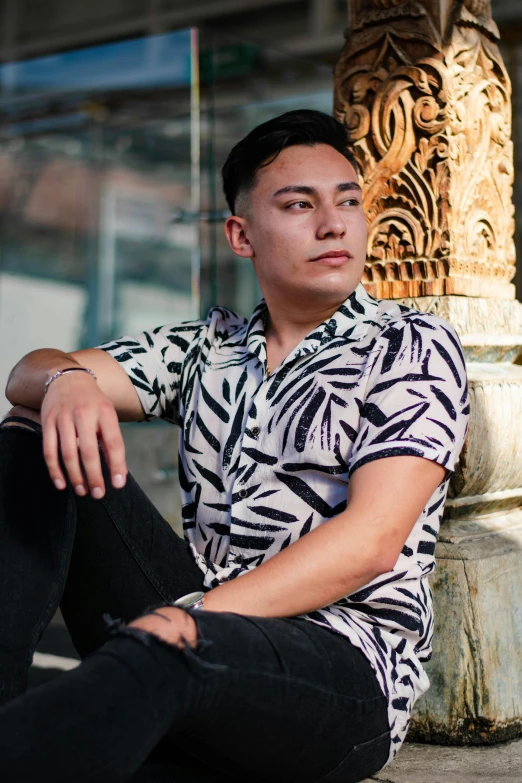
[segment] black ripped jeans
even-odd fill
[[[106,496],[101,500],[77,497],[70,486],[60,492],[53,487],[44,461],[39,426],[29,423],[33,431],[0,424],[0,703],[0,780],[4,783],[60,783],[102,781],[225,783],[232,780],[292,783],[355,783],[378,771],[388,759],[389,741],[386,702],[366,657],[344,637],[301,618],[267,618],[190,610],[198,625],[198,646],[178,649],[149,634],[122,626],[108,637],[102,618],[104,612],[128,622],[152,606],[171,603],[182,594],[202,589],[202,576],[185,541],[175,534],[130,476],[123,490],[112,489],[105,464]],[[59,605],[72,638],[83,660],[79,667],[25,694],[28,668],[37,642]]]

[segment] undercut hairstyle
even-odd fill
[[[287,112],[257,126],[232,148],[222,169],[223,190],[230,210],[234,215],[239,202],[253,188],[258,170],[271,164],[276,159],[283,149],[296,145],[311,146],[322,144],[331,146],[346,158],[359,174],[358,162],[350,145],[346,128],[343,124],[330,115],[316,110],[301,109]]]

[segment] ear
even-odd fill
[[[238,256],[248,258],[253,257],[254,251],[246,232],[246,219],[238,216],[230,216],[225,223],[225,233],[230,246],[233,252]]]

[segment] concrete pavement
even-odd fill
[[[511,742],[486,746],[460,747],[448,747],[405,743],[394,762],[370,779],[363,783],[522,783],[522,739]]]

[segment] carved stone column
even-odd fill
[[[335,112],[348,126],[364,179],[364,201],[369,223],[368,259],[363,280],[368,291],[378,298],[396,298],[420,310],[434,312],[450,320],[459,331],[467,357],[472,406],[470,432],[451,489],[437,550],[438,568],[433,581],[436,617],[433,660],[426,666],[433,686],[414,711],[410,739],[452,744],[494,742],[522,735],[522,366],[522,305],[516,301],[512,281],[515,271],[510,84],[497,44],[499,32],[491,17],[490,0],[350,0],[351,16],[346,45],[335,72]]]

